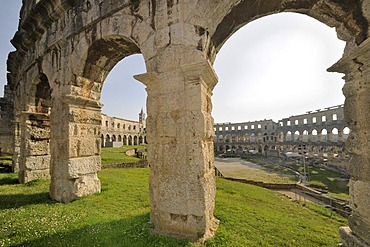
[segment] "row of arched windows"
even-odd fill
[[[347,127],[342,130],[338,130],[337,128],[333,128],[329,133],[327,129],[322,129],[320,132],[315,129],[309,133],[309,131],[305,130],[301,132],[297,131],[293,132],[289,131],[285,133],[279,132],[277,136],[273,133],[258,133],[256,136],[254,133],[250,134],[242,135],[220,135],[213,137],[216,142],[232,143],[253,142],[273,142],[296,141],[304,141],[321,142],[330,141],[334,142],[343,141],[347,138],[350,131],[348,127]]]
[[[102,133],[101,138],[102,142],[102,146],[105,146],[105,143],[110,142],[122,142],[124,146],[125,145],[137,145],[146,143],[146,137],[144,136],[130,135],[126,135],[120,136],[122,135],[117,135],[117,136],[113,134],[113,135],[106,134],[105,137]]]
[[[116,126],[115,122],[111,122],[111,127],[114,128],[115,128],[115,127],[119,129],[120,127],[121,129],[121,123],[117,123],[117,124]],[[127,130],[136,130],[136,125],[127,125]],[[109,121],[105,121],[105,126],[108,127],[109,127]],[[124,129],[126,129],[126,124],[122,124],[122,129],[126,130]]]
[[[328,119],[326,115],[324,115],[320,117],[313,117],[309,119],[308,118],[291,120],[281,121],[279,123],[280,126],[290,126],[294,124],[296,126],[300,125],[315,124],[320,120],[320,118],[322,123],[327,122]],[[331,121],[337,121],[338,119],[338,113],[337,115],[336,113],[331,115]]]

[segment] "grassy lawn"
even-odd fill
[[[127,156],[125,153],[128,149],[143,148],[146,146],[144,145],[137,145],[133,146],[131,145],[129,146],[124,146],[120,148],[102,148],[101,151],[101,160],[102,164],[112,164],[127,163],[136,162],[140,160],[139,158],[131,156]]]
[[[149,169],[144,169],[106,169],[98,173],[102,183],[102,193],[84,198],[69,204],[57,203],[49,199],[48,192],[49,181],[38,180],[24,185],[16,183],[16,174],[0,174],[0,246],[179,246],[197,246],[186,240],[179,240],[149,233],[152,226],[149,222],[149,212],[150,208],[148,184]],[[221,222],[216,236],[206,242],[205,246],[336,246],[340,241],[338,234],[338,226],[347,225],[346,220],[336,215],[330,218],[330,212],[319,206],[312,204],[308,204],[304,207],[291,201],[282,195],[259,187],[218,179],[215,215]]]
[[[324,168],[315,166],[308,164],[309,180],[307,185],[314,188],[323,189],[327,189],[330,196],[337,197],[343,199],[348,199],[349,190],[348,183],[349,183],[348,179],[343,179],[342,177],[343,175],[337,172]],[[260,158],[254,158],[249,160],[264,167],[269,171],[279,174],[285,175],[290,174],[294,174],[286,168],[287,165],[298,171],[303,173],[304,169],[302,164],[298,164],[297,162],[285,161],[280,160],[276,161],[279,165],[272,164],[267,162],[263,162]]]
[[[324,168],[308,165],[309,179],[307,185],[311,187],[322,189],[326,189],[330,192],[327,193],[332,196],[344,199],[348,199],[349,191],[348,183],[349,183],[348,179],[343,179],[341,174]],[[303,172],[303,166],[298,164],[294,164],[295,168],[301,172]]]
[[[8,164],[11,165],[12,163],[12,156],[0,156],[0,163]]]

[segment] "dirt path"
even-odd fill
[[[296,181],[291,178],[267,171],[265,168],[259,165],[243,160],[239,158],[215,158],[215,166],[224,176],[229,177],[265,182],[272,183],[295,183]]]

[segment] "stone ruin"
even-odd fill
[[[347,126],[352,130],[347,141],[347,148],[353,157],[350,166],[350,200],[353,213],[349,220],[349,227],[340,228],[340,234],[345,246],[370,246],[370,240],[370,106],[370,43],[369,34],[370,0],[347,0],[343,1],[325,0],[192,0],[186,1],[164,0],[29,0],[23,2],[18,30],[11,42],[17,50],[8,55],[8,89],[13,101],[14,115],[5,116],[12,120],[13,150],[13,168],[19,171],[19,178],[22,183],[37,178],[51,177],[50,196],[60,202],[69,202],[84,196],[100,192],[100,182],[97,176],[100,166],[101,105],[99,99],[105,78],[116,63],[129,55],[140,53],[145,57],[147,73],[134,77],[145,84],[147,92],[147,125],[148,159],[151,167],[150,182],[151,217],[156,232],[196,239],[200,237],[206,239],[214,234],[217,223],[213,215],[215,192],[213,146],[212,91],[218,80],[212,65],[218,52],[229,37],[244,25],[260,17],[281,12],[294,12],[308,15],[336,29],[338,38],[347,42],[343,57],[328,71],[344,73],[345,84],[343,91],[346,97],[344,112]]]

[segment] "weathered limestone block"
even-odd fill
[[[30,139],[35,140],[51,139],[50,138],[50,127],[48,126],[35,126],[31,125],[30,128],[29,132],[30,136]]]
[[[34,180],[39,179],[50,179],[50,173],[49,169],[45,169],[43,170],[31,170],[33,171],[28,170],[24,170],[20,171],[20,175],[19,180],[20,183],[27,183]]]
[[[79,199],[81,197],[101,192],[100,185],[100,181],[96,174],[87,174],[89,175],[80,176],[75,179],[70,179],[66,180],[62,179],[52,179],[50,187],[50,195],[54,200],[59,201],[65,203],[75,200]]]
[[[351,177],[350,184],[350,205],[353,211],[349,219],[349,228],[341,228],[340,233],[345,246],[353,247],[370,245],[370,211],[369,207],[370,203],[370,178],[369,174],[370,166],[369,152],[370,148],[369,135],[370,130],[369,119],[369,100],[370,90],[369,75],[370,65],[369,61],[370,55],[370,39],[368,39],[359,46],[352,45],[351,49],[347,49],[345,54],[341,60],[335,65],[332,68],[339,72],[344,72],[346,83],[343,89],[346,99],[344,109],[345,119],[351,131],[346,143],[347,149],[353,156],[348,169]]]
[[[68,171],[69,178],[78,178],[86,174],[94,174],[100,171],[101,167],[100,160],[100,156],[88,156],[90,157],[86,157],[74,158],[69,160]]]
[[[352,230],[348,227],[341,227],[339,232],[340,234],[340,236],[344,243],[346,247],[368,247],[369,245],[362,240],[357,236],[353,234]]]
[[[365,181],[369,178],[370,178],[370,166],[367,164],[370,164],[370,157],[367,155],[354,155],[352,158],[352,164],[356,164],[355,165],[351,165],[348,167],[348,171],[351,176],[354,180],[358,180]]]
[[[48,174],[49,173],[50,163],[50,155],[44,155],[40,156],[32,156],[26,157],[26,164],[25,166],[27,170],[32,170],[30,171],[39,170],[48,170]]]
[[[370,213],[370,182],[368,181],[365,182],[360,180],[356,180],[350,179],[350,194],[351,192],[350,198],[351,198],[350,202],[350,206],[354,211],[354,212],[349,221],[349,225],[352,230],[356,232],[357,235],[363,236],[363,238],[366,242],[370,242],[370,235],[368,234],[370,231],[370,220],[368,216]]]
[[[26,155],[29,156],[33,156],[48,155],[50,150],[49,149],[49,140],[41,140],[37,141],[29,140],[27,142],[27,150]]]
[[[91,138],[86,138],[80,137],[82,138],[76,137],[71,137],[70,140],[69,153],[71,158],[74,157],[79,157],[83,156],[83,157],[87,156],[96,155],[100,154],[101,140],[100,138],[95,138],[97,137]]]

